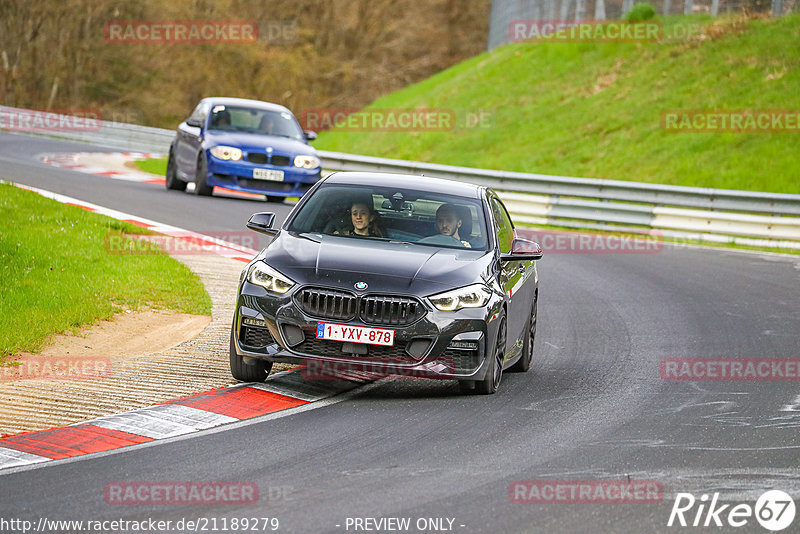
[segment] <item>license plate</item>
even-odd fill
[[[316,338],[321,339],[386,346],[393,346],[394,338],[394,331],[390,329],[385,329],[325,323],[317,323],[317,331]]]
[[[271,181],[284,181],[284,171],[267,169],[255,168],[253,171],[253,178],[256,179]]]

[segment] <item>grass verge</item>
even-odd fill
[[[151,158],[136,160],[132,163],[140,170],[164,177],[166,173],[167,161],[167,157],[161,158]]]
[[[797,157],[798,131],[740,133],[698,133],[665,131],[661,123],[662,113],[674,110],[800,110],[800,13],[777,18],[749,18],[740,14],[716,18],[700,15],[661,18],[664,39],[652,43],[528,42],[508,45],[466,61],[422,81],[373,102],[366,110],[426,109],[450,110],[455,116],[455,128],[448,131],[421,130],[415,131],[348,131],[345,127],[322,132],[314,146],[325,150],[490,169],[690,186],[800,194],[800,161]]]
[[[54,334],[77,329],[101,319],[110,319],[114,314],[127,309],[157,308],[195,314],[210,315],[211,301],[198,277],[185,266],[165,253],[141,255],[124,255],[109,253],[107,245],[107,236],[121,233],[150,233],[140,227],[57,202],[6,183],[0,183],[0,358],[0,365],[10,355],[23,351],[37,351]]]

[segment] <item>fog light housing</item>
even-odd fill
[[[247,317],[242,317],[242,324],[249,326],[266,327],[266,322],[262,319]]]
[[[478,341],[474,341],[452,340],[447,347],[448,349],[463,350],[473,351],[477,351],[479,347]]]

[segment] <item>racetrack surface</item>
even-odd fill
[[[489,397],[460,395],[454,381],[388,380],[372,384],[344,401],[284,417],[266,417],[151,445],[0,474],[0,518],[83,520],[278,517],[281,532],[345,532],[347,517],[410,517],[412,526],[418,518],[452,517],[454,532],[666,532],[684,529],[666,527],[677,492],[720,494],[721,501],[753,505],[763,491],[778,489],[800,498],[800,384],[790,381],[668,381],[661,378],[658,367],[663,358],[797,358],[800,345],[800,259],[774,255],[667,246],[657,254],[546,254],[539,266],[541,303],[533,369],[527,374],[505,374],[498,394]],[[47,166],[36,159],[39,154],[90,150],[86,145],[0,133],[0,177],[199,232],[242,231],[251,212],[275,211],[281,220],[291,207],[243,199],[207,198],[167,191],[159,185],[116,180]],[[258,484],[261,499],[254,505],[118,506],[104,501],[104,485],[121,481],[238,481]],[[662,482],[665,496],[660,504],[522,504],[509,502],[509,485],[516,480],[617,480],[626,479]],[[752,517],[742,532],[766,532]]]

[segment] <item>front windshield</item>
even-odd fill
[[[431,247],[464,248],[483,251],[487,250],[486,227],[483,209],[479,200],[450,195],[382,186],[348,186],[336,184],[325,184],[319,188],[303,206],[291,222],[288,231],[329,235],[353,239],[367,239],[408,242]]]
[[[300,140],[304,139],[303,132],[292,115],[287,112],[273,111],[255,108],[221,105],[214,105],[211,110],[208,126],[208,130],[245,132],[266,135],[271,135]]]

